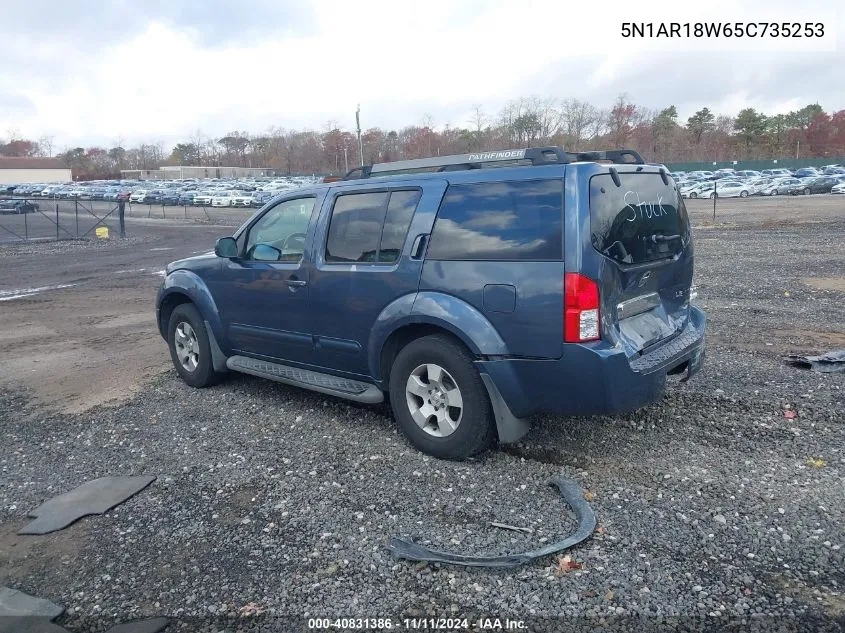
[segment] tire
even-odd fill
[[[715,193],[711,193],[709,196],[710,199],[713,199],[718,197],[717,193],[713,192]]]
[[[389,389],[392,411],[401,431],[416,448],[425,453],[441,459],[461,460],[487,449],[496,438],[492,410],[487,391],[468,351],[446,335],[430,335],[412,341],[398,353],[391,368]],[[460,407],[450,406],[450,402],[460,402]],[[424,394],[418,397],[413,390]],[[414,413],[421,422],[415,421]]]
[[[776,196],[779,193],[777,189],[774,189],[771,193],[770,195],[772,196]]]
[[[745,198],[749,196],[748,192],[743,190],[743,191],[740,192],[740,196],[741,198]]]
[[[214,371],[209,340],[203,319],[193,304],[185,303],[177,306],[171,314],[167,331],[168,335],[167,340],[170,351],[171,359],[177,372],[185,383],[193,387],[202,388],[218,383],[222,376]],[[186,335],[191,342],[190,348],[193,353],[186,353],[184,344],[179,345],[177,339],[185,340]],[[177,327],[180,333],[177,337]]]
[[[803,194],[806,195],[810,195],[811,192],[809,188],[805,188],[803,191]]]
[[[691,192],[689,195],[690,198],[694,198],[693,199],[698,197],[698,194],[695,192]]]

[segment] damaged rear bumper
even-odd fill
[[[634,359],[629,359],[622,350],[603,341],[584,344],[564,344],[561,358],[552,360],[506,359],[477,361],[479,371],[494,383],[509,411],[516,419],[543,413],[565,415],[596,415],[625,413],[654,402],[664,394],[667,374],[686,373],[686,379],[701,370],[704,357],[706,317],[700,309],[692,307],[686,327],[665,344]]]

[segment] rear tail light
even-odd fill
[[[564,341],[576,343],[600,339],[599,320],[599,291],[596,282],[589,278],[577,273],[565,273],[564,284],[565,309],[564,328]]]

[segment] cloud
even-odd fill
[[[531,0],[469,0],[465,2],[372,0],[364,4],[327,0],[281,2],[270,0],[165,0],[57,3],[51,0],[31,0],[4,7],[4,34],[0,41],[0,85],[13,87],[0,105],[0,131],[13,128],[33,138],[50,133],[59,145],[145,141],[174,143],[199,129],[216,137],[235,129],[258,133],[271,126],[321,129],[329,120],[352,129],[356,104],[361,103],[363,127],[398,128],[431,115],[437,125],[467,126],[473,104],[480,102],[491,115],[511,99],[532,95],[583,99],[605,108],[623,91],[636,103],[655,110],[674,103],[683,119],[702,106],[729,115],[748,105],[769,112],[787,110],[817,101],[829,110],[845,107],[839,79],[845,63],[845,48],[826,50],[842,30],[842,10],[833,16],[829,1],[751,0],[741,7],[719,0],[693,5],[657,0],[648,3],[608,0],[600,5]],[[619,33],[622,22],[765,20],[771,16],[826,20],[832,39],[820,42],[661,42],[624,40]],[[760,46],[760,50],[734,50],[730,47]]]

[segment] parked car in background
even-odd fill
[[[768,185],[757,191],[757,195],[765,195],[769,196],[782,195],[787,194],[791,186],[800,182],[800,179],[789,177],[787,178],[780,178],[775,180]]]
[[[750,178],[744,182],[750,187],[750,195],[756,195],[763,189],[772,183],[774,181],[770,178],[760,176],[762,177]]]
[[[211,206],[211,203],[213,195],[208,192],[199,192],[194,194],[193,203],[196,206]]]
[[[740,197],[744,198],[750,195],[751,189],[746,183],[736,180],[721,180],[716,183],[716,190],[703,191],[701,197],[709,197],[707,198],[722,197],[726,198],[735,197]]]
[[[171,205],[171,206],[180,204],[179,200],[180,196],[179,192],[174,190],[168,190],[161,193],[161,203],[164,205]]]
[[[701,197],[707,197],[707,193],[713,191],[713,181],[709,181],[696,182],[680,189],[682,197],[695,199]]]
[[[151,190],[146,193],[142,201],[145,204],[160,204],[163,192],[160,190]]]
[[[138,189],[133,191],[129,198],[129,201],[132,202],[142,203],[147,192],[147,189]]]
[[[270,201],[273,197],[273,193],[266,191],[255,191],[252,196],[253,200],[252,207],[260,207]]]
[[[831,190],[831,194],[840,195],[845,194],[845,182],[839,182],[841,183],[835,185]]]
[[[239,192],[227,191],[219,192],[213,195],[211,199],[211,207],[227,207],[231,206],[232,200]]]
[[[838,182],[836,178],[829,176],[821,176],[819,177],[806,179],[801,182],[794,185],[788,190],[790,194],[795,195],[804,194],[804,195],[824,193],[829,193]]]
[[[194,204],[195,192],[188,190],[190,191],[185,191],[179,194],[178,199],[178,204],[180,205],[189,206]]]
[[[797,178],[815,177],[821,174],[816,168],[812,167],[806,167],[804,168],[800,168],[793,171],[792,175]]]
[[[6,199],[4,200],[0,200],[0,214],[6,215],[11,214],[23,214],[32,213],[40,209],[39,208],[38,204],[30,200],[12,199],[10,200]]]
[[[232,195],[230,199],[230,206],[235,207],[248,207],[252,206],[253,202],[253,195],[248,193],[240,192],[236,192],[236,195]]]

